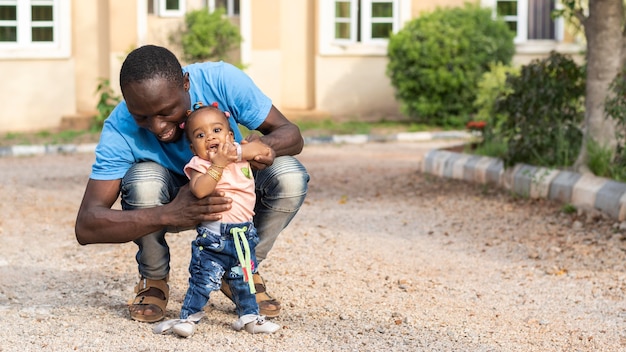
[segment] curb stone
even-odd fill
[[[38,155],[53,154],[63,154],[86,153],[95,151],[96,143],[91,143],[89,144],[72,144],[50,145],[19,145],[4,147],[0,147],[0,157],[14,157]]]
[[[426,132],[400,133],[393,135],[367,135],[363,134],[347,135],[336,135],[324,137],[304,137],[305,144],[360,144],[378,142],[391,142],[395,141],[410,142],[450,139],[466,139],[472,136],[464,131],[446,131],[444,132]],[[73,144],[51,145],[20,145],[0,147],[0,157],[12,157],[52,154],[64,154],[85,153],[94,152],[96,147],[97,143],[92,143],[88,144]]]
[[[519,164],[505,170],[501,159],[489,157],[473,157],[468,154],[452,152],[444,150],[433,149],[426,154],[421,164],[421,171],[436,176],[461,180],[500,187],[522,196],[533,198],[544,198],[579,207],[594,208],[605,213],[615,220],[626,221],[626,183],[619,182],[601,177],[568,171],[538,167],[524,164]]]

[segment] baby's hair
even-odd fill
[[[229,119],[224,112],[219,109],[216,104],[210,105],[194,104],[194,111],[188,111],[188,115],[187,119],[185,123],[185,133],[189,141],[193,138],[188,134],[192,132],[187,128],[190,121],[197,116],[199,111],[209,110],[217,112],[223,116],[225,120],[228,129],[231,133],[233,128],[231,128]]]
[[[167,49],[163,47],[152,45],[146,45],[133,50],[124,61],[120,71],[120,86],[123,93],[128,84],[148,80],[155,78],[162,78],[174,85],[182,87],[184,83],[182,68],[179,61],[173,53]]]

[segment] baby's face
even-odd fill
[[[206,160],[211,160],[210,155],[216,152],[218,146],[226,142],[234,143],[234,135],[230,130],[228,120],[221,111],[210,109],[202,109],[194,112],[195,115],[186,122],[187,135],[191,143],[190,147],[194,154]]]

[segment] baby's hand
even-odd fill
[[[225,166],[228,164],[236,161],[237,157],[236,147],[232,143],[228,142],[223,143],[219,144],[216,150],[209,153],[212,163],[218,166]]]

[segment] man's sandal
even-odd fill
[[[256,294],[256,300],[259,307],[259,313],[267,318],[271,318],[278,317],[280,313],[281,307],[280,302],[267,293],[265,283],[259,272],[252,275],[255,286]],[[221,290],[232,302],[232,293],[228,284],[223,278],[222,280]]]
[[[141,322],[156,322],[161,320],[165,317],[166,309],[169,297],[169,287],[167,283],[167,278],[159,280],[153,280],[142,277],[138,284],[135,287],[136,298],[129,302],[129,312],[132,319]],[[149,315],[144,314],[147,309],[154,313]]]

